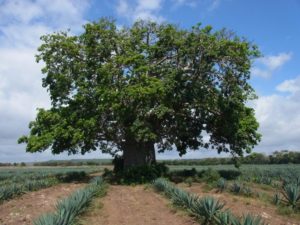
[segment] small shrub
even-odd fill
[[[234,182],[231,187],[231,191],[236,194],[240,194],[242,190],[242,185],[240,183],[236,182]]]
[[[135,184],[151,182],[156,179],[162,176],[165,176],[168,170],[168,168],[163,164],[152,164],[154,165],[149,165],[141,166],[131,167],[122,171],[115,173],[115,177],[116,182],[124,184]]]
[[[227,185],[227,183],[225,179],[224,178],[220,178],[217,183],[217,187],[220,192],[222,192],[226,189]]]
[[[243,189],[243,194],[248,197],[251,197],[253,194],[253,192],[251,188],[250,187],[244,186]]]
[[[218,171],[214,170],[210,168],[206,170],[205,170],[203,174],[202,175],[202,180],[208,183],[210,183],[217,182],[220,178],[220,173],[219,175]]]
[[[222,178],[226,179],[227,180],[234,180],[238,178],[241,174],[241,172],[237,170],[218,170],[218,172]]]
[[[192,177],[189,177],[185,179],[184,182],[190,187],[191,187],[194,180]]]

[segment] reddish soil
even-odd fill
[[[98,198],[91,210],[82,217],[80,224],[97,225],[101,224],[110,225],[158,225],[156,224],[165,225],[193,225],[198,224],[190,217],[181,212],[176,211],[170,207],[169,201],[157,193],[154,192],[151,188],[147,189],[143,186],[118,186],[114,185],[109,187],[107,195],[103,198]]]
[[[267,224],[274,225],[300,225],[299,220],[291,218],[287,216],[280,216],[276,211],[276,207],[269,204],[261,201],[258,199],[245,197],[231,194],[226,192],[222,193],[216,193],[216,190],[206,191],[202,184],[194,184],[190,188],[185,184],[179,184],[178,186],[190,192],[192,192],[200,196],[212,196],[218,199],[222,202],[226,203],[225,208],[230,209],[233,214],[238,216],[242,216],[248,213],[254,215],[261,216]]]
[[[32,224],[32,221],[37,218],[44,213],[53,211],[58,200],[66,197],[74,191],[84,186],[84,184],[67,183],[69,184],[59,184],[55,186],[37,191],[27,193],[19,197],[6,202],[0,205],[0,225],[27,225]]]

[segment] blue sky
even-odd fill
[[[150,19],[159,22],[169,22],[187,28],[199,22],[205,25],[211,25],[215,29],[228,28],[258,45],[264,56],[253,63],[251,83],[260,97],[256,101],[249,103],[255,110],[257,119],[260,123],[260,131],[263,135],[262,142],[253,150],[268,153],[280,149],[300,150],[300,46],[299,42],[300,30],[300,0],[266,0],[262,1],[256,0],[146,0],[37,0],[0,0],[0,162],[33,161],[52,159],[81,158],[82,156],[68,156],[64,154],[59,156],[52,156],[50,152],[34,154],[25,153],[25,145],[16,145],[16,140],[20,135],[28,133],[28,122],[35,117],[37,107],[49,107],[49,98],[45,90],[41,86],[41,64],[36,64],[34,57],[37,48],[40,43],[39,37],[43,34],[70,28],[73,35],[81,32],[83,23],[94,21],[104,16],[115,18],[119,26],[132,24],[136,19]],[[193,157],[198,158],[217,155],[213,152],[205,151],[189,152],[185,157]],[[177,158],[177,153],[173,151],[159,156],[159,158]],[[84,156],[85,158],[106,157],[97,152]]]

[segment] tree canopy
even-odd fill
[[[260,139],[260,134],[257,133],[258,125],[252,108],[246,104],[255,97],[254,90],[249,84],[251,63],[260,54],[256,46],[226,30],[214,31],[211,26],[202,27],[200,23],[187,30],[168,23],[160,24],[147,21],[139,21],[128,27],[118,28],[113,20],[101,19],[97,22],[85,24],[83,33],[74,36],[66,32],[60,32],[47,35],[41,37],[42,43],[38,50],[37,61],[42,61],[46,64],[42,71],[45,76],[41,84],[49,91],[51,102],[51,109],[39,109],[35,120],[29,123],[30,134],[19,139],[19,143],[26,143],[28,152],[42,151],[50,148],[55,155],[66,150],[70,153],[84,153],[94,150],[100,149],[104,152],[114,154],[122,150],[126,165],[144,164],[155,160],[154,146],[161,152],[175,148],[181,156],[189,150],[197,150],[203,148],[211,148],[221,152],[229,152],[235,155],[243,155],[243,151],[250,152]]]

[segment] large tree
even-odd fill
[[[70,153],[84,153],[98,149],[113,155],[119,151],[123,152],[124,163],[125,167],[155,163],[155,147],[161,152],[175,148],[181,156],[189,150],[197,150],[203,148],[215,149],[219,152],[229,152],[236,156],[249,152],[259,140],[260,136],[257,132],[258,126],[253,109],[247,106],[248,101],[255,97],[253,89],[249,84],[251,63],[259,54],[256,46],[226,30],[215,31],[209,26],[203,28],[198,24],[190,29],[183,29],[171,24],[158,24],[146,21],[140,21],[127,28],[117,28],[114,21],[102,18],[99,22],[85,24],[83,34],[74,36],[65,31],[43,36],[37,60],[45,62],[43,85],[49,92],[51,99],[51,109],[39,109],[35,120],[29,124],[30,134],[19,139],[19,143],[27,143],[27,152],[35,152],[50,149],[56,154],[66,151]]]

